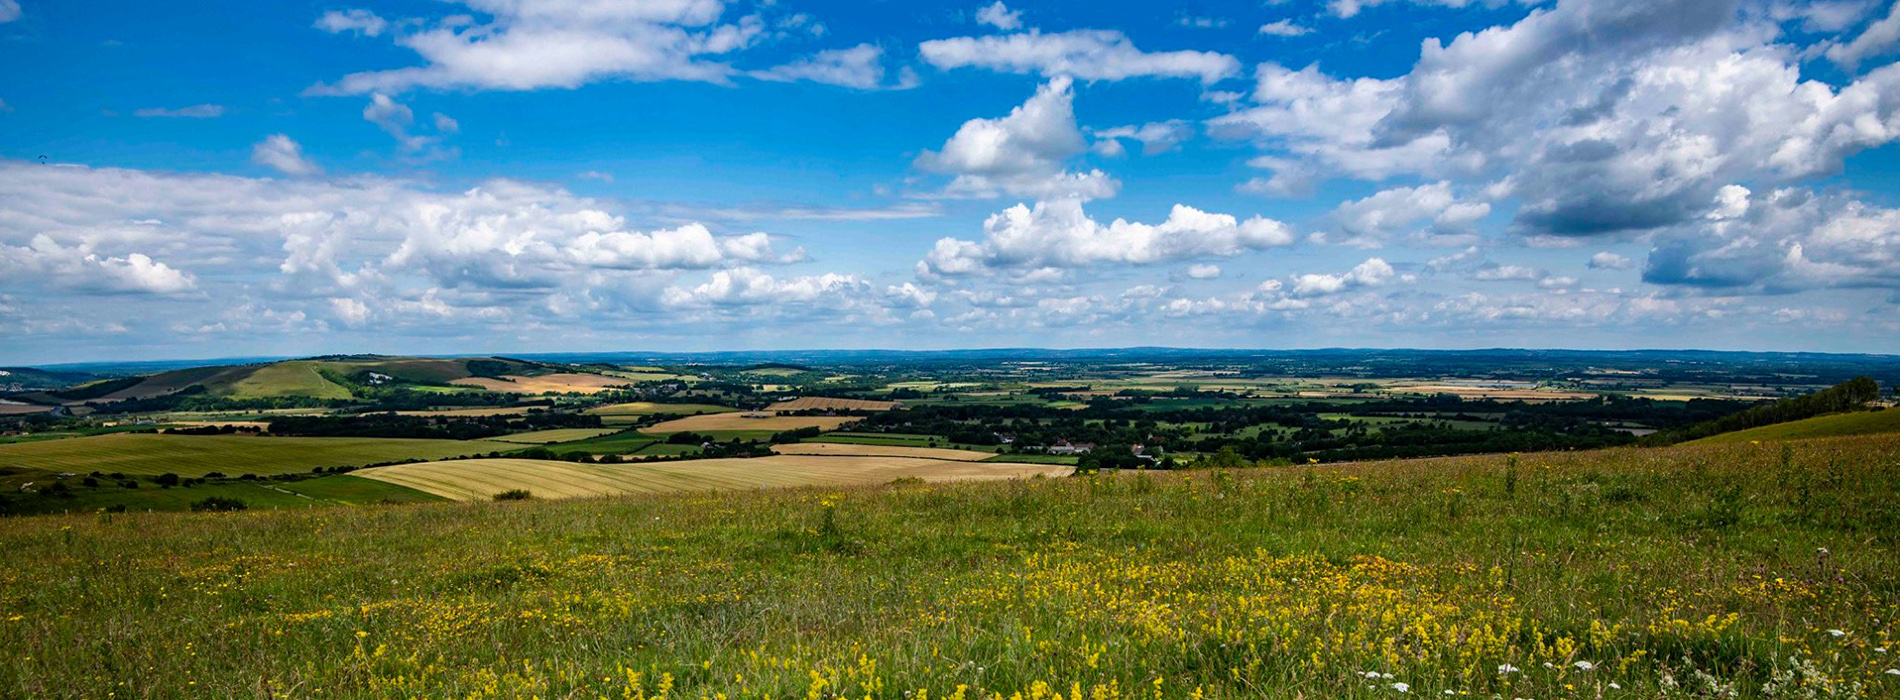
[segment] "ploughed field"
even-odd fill
[[[0,520],[0,696],[16,697],[1029,698],[1639,698],[1900,697],[1900,509],[1900,436],[1880,435],[1776,443],[1673,447],[1181,473],[1144,473],[972,483],[940,483],[214,514],[97,514]]]

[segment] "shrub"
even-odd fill
[[[532,495],[530,491],[525,489],[511,489],[494,494],[493,499],[496,501],[518,501],[531,499]]]
[[[240,511],[248,508],[248,504],[239,499],[216,496],[212,496],[192,503],[190,507],[193,512],[223,512]]]

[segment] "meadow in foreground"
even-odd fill
[[[586,501],[419,505],[261,513],[68,516],[0,519],[0,697],[27,697],[1068,698],[1361,698],[1415,695],[1515,698],[1880,697],[1900,696],[1900,438],[1876,435],[1800,442],[1640,449],[1190,473],[1144,473],[986,483],[647,497]]]

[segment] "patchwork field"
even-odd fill
[[[1012,464],[978,465],[969,462],[901,457],[837,457],[788,455],[745,459],[714,459],[664,463],[612,465],[517,459],[456,460],[382,467],[354,472],[355,476],[401,485],[453,500],[490,500],[494,494],[513,489],[526,489],[539,498],[568,498],[648,493],[887,483],[905,477],[934,481],[1000,479],[1067,473],[1068,468]]]
[[[841,410],[874,411],[894,410],[898,402],[823,397],[800,397],[775,403],[768,407],[768,411]]]
[[[1735,444],[1762,441],[1830,437],[1900,432],[1900,409],[1890,408],[1878,411],[1863,411],[1822,416],[1717,435],[1694,441],[1689,444]]]
[[[442,409],[430,410],[396,411],[397,415],[418,416],[474,416],[519,415],[527,413],[532,407],[481,407],[477,408]]]
[[[234,477],[246,473],[262,475],[308,471],[316,467],[355,466],[410,458],[437,459],[521,448],[517,445],[499,442],[377,438],[314,438],[225,435],[207,436],[120,433],[58,440],[0,444],[0,466],[75,473],[99,472],[154,475],[172,473],[191,478],[217,471]]]
[[[806,442],[775,445],[771,448],[777,454],[824,456],[877,456],[910,457],[958,461],[979,461],[995,457],[996,453],[971,450],[887,445],[852,444],[817,442]]]
[[[54,409],[50,406],[43,406],[19,403],[0,403],[0,415],[22,415],[47,412]]]
[[[591,374],[569,373],[554,373],[535,376],[504,375],[501,379],[482,377],[470,377],[454,380],[451,384],[459,386],[471,386],[494,392],[527,394],[570,393],[592,394],[629,383],[626,379]]]
[[[601,416],[605,419],[614,418],[634,418],[658,414],[671,414],[684,415],[722,413],[733,412],[739,410],[731,407],[711,404],[636,402],[627,402],[596,407],[588,410],[587,413]]]
[[[552,429],[519,433],[490,438],[495,441],[522,444],[546,444],[584,440],[618,432],[616,428],[558,428]]]
[[[644,432],[659,434],[688,431],[697,432],[745,431],[762,431],[777,432],[809,427],[832,430],[855,419],[847,416],[779,416],[748,412],[733,412],[692,416],[667,421],[645,428]]]

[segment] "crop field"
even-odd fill
[[[911,457],[959,461],[980,461],[996,456],[993,452],[944,448],[816,442],[804,442],[776,445],[771,448],[777,454],[824,456],[878,456]]]
[[[881,411],[892,410],[897,406],[897,402],[824,397],[800,397],[775,403],[766,409],[770,411],[837,410]]]
[[[613,422],[617,419],[625,419],[628,423],[645,416],[659,414],[691,415],[733,412],[739,410],[731,407],[711,404],[684,404],[644,402],[630,402],[601,406],[590,409],[586,413],[602,416],[603,420]]]
[[[22,415],[47,412],[53,410],[54,407],[19,403],[9,403],[0,403],[0,415]]]
[[[216,471],[233,476],[248,474],[264,475],[308,471],[316,467],[355,466],[410,458],[437,459],[521,448],[502,442],[379,438],[317,438],[226,435],[204,436],[119,433],[59,440],[0,444],[0,466],[85,474],[93,471],[151,475],[173,473],[183,477],[195,477]]]
[[[545,444],[566,442],[589,439],[618,432],[616,428],[559,428],[526,432],[488,438],[495,441],[522,444]]]
[[[147,484],[137,489],[108,488],[79,490],[73,498],[38,502],[35,507],[39,513],[96,513],[103,509],[123,507],[130,511],[185,511],[194,503],[210,497],[232,498],[243,502],[251,509],[307,508],[325,506],[362,506],[438,502],[443,498],[398,485],[346,475],[326,475],[320,477],[290,481],[222,481],[187,487],[163,488]]]
[[[527,413],[532,407],[488,407],[424,410],[396,411],[398,415],[419,416],[476,416],[519,415]]]
[[[350,391],[345,387],[330,381],[318,373],[321,363],[310,361],[289,361],[260,366],[246,375],[216,389],[216,393],[235,398],[270,398],[292,396],[301,396],[326,399],[346,399],[351,397]]]
[[[544,375],[530,376],[505,375],[500,379],[484,377],[470,377],[454,380],[451,384],[458,386],[470,386],[496,392],[525,394],[570,393],[592,394],[614,387],[628,384],[629,380],[601,375],[572,373],[553,373]]]
[[[904,457],[826,456],[789,455],[743,459],[714,459],[646,464],[599,464],[517,459],[476,459],[400,465],[357,471],[353,475],[408,487],[453,500],[486,500],[503,491],[524,488],[540,498],[572,498],[632,494],[884,483],[906,477],[931,481],[1016,478],[1053,472],[1050,468],[1025,465],[977,465],[969,462]]]
[[[0,518],[0,695],[15,697],[944,698],[1478,698],[1889,698],[1900,696],[1900,566],[1900,435],[1876,435],[1791,442],[1572,452],[1187,473],[658,495],[569,501],[487,502],[484,490],[516,482],[470,483],[474,503],[206,514],[129,514]],[[733,460],[733,479],[757,479],[766,460],[841,461],[838,456]],[[503,475],[591,465],[496,465]],[[650,466],[686,471],[705,462]]]
[[[1760,441],[1873,434],[1900,432],[1900,409],[1889,409],[1877,411],[1863,411],[1822,416],[1716,435],[1696,441],[1697,444],[1728,444]]]
[[[573,441],[551,444],[547,447],[557,452],[580,451],[598,455],[603,454],[625,454],[637,452],[661,442],[660,438],[629,430],[625,430]],[[690,446],[697,451],[700,445],[694,444]]]
[[[732,412],[691,416],[662,422],[646,428],[644,432],[659,434],[687,431],[704,433],[730,431],[761,431],[766,433],[791,430],[807,427],[817,427],[824,430],[833,430],[856,419],[845,416],[781,416],[747,412]]]

